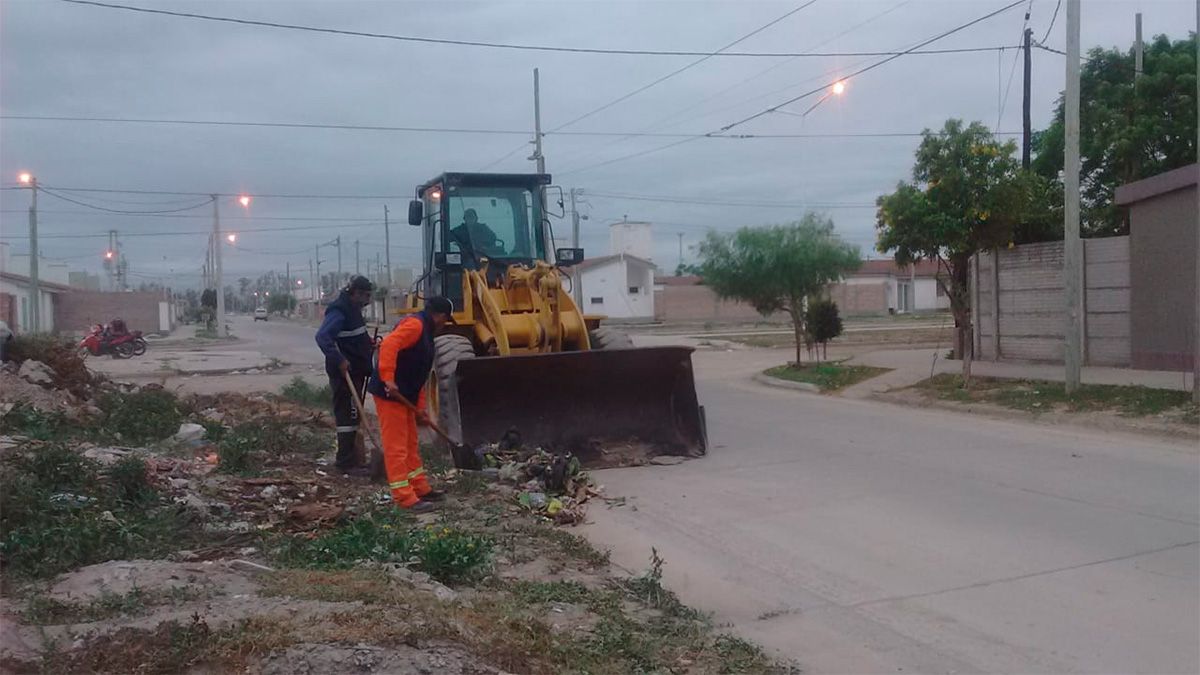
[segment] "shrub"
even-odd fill
[[[48,441],[68,436],[72,428],[62,413],[54,412],[44,412],[25,404],[17,404],[6,414],[0,418],[0,433],[11,435],[25,436],[36,440]]]

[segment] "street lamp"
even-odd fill
[[[843,94],[845,90],[846,85],[844,79],[834,83],[832,89],[834,94],[839,95]]]
[[[18,179],[21,184],[30,185],[34,180],[33,176],[28,172],[23,172],[19,174]]]
[[[240,195],[238,201],[243,208],[248,208],[251,202],[251,197],[247,195]]]
[[[237,235],[235,233],[231,233],[226,236],[228,242],[232,244],[236,242]]]
[[[39,256],[37,232],[37,196],[38,186],[36,177],[27,171],[18,174],[18,182],[31,188],[31,203],[29,211],[29,225],[30,259],[28,271],[29,279],[29,332],[34,333],[39,332],[41,327],[41,297],[39,279]]]

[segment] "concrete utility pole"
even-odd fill
[[[680,232],[682,233],[677,233],[678,241],[678,267],[682,270],[683,262],[683,241],[684,233]]]
[[[310,258],[309,265],[310,280],[316,281],[316,274],[314,268],[314,260]],[[310,284],[309,294],[314,297],[314,302],[316,297],[315,295],[317,291],[315,289],[317,288],[315,284]]]
[[[1144,46],[1142,34],[1142,14],[1139,12],[1135,14],[1135,45],[1134,49],[1135,65],[1135,69],[1134,74],[1135,80],[1139,79],[1143,76],[1144,54]]]
[[[216,289],[216,331],[218,339],[226,336],[225,310],[225,302],[222,277],[221,232],[219,217],[219,208],[218,195],[212,193],[211,198],[213,206],[213,235],[214,263],[214,281]]]
[[[37,229],[37,178],[30,175],[29,182],[31,193],[31,205],[29,211],[29,226],[30,248],[29,277],[30,333],[41,332],[41,315],[39,261],[39,251]]]
[[[545,165],[544,156],[542,150],[542,133],[540,107],[540,92],[539,71],[536,67],[533,72],[534,90],[535,135],[535,139],[534,143],[535,147],[534,154],[529,158],[536,162],[537,173],[541,174],[545,172]]]
[[[572,188],[569,192],[569,197],[571,209],[572,223],[572,248],[580,248],[580,216],[577,209],[577,196],[583,192],[577,188]],[[571,271],[572,277],[572,287],[575,304],[582,311],[583,306],[582,283],[582,277],[576,265]]]
[[[1027,28],[1024,33],[1023,49],[1024,55],[1023,110],[1022,167],[1027,170],[1030,168],[1031,158],[1031,41],[1032,29]]]
[[[286,293],[290,295],[294,292],[293,286],[295,285],[291,277],[290,270],[290,261],[285,263]]]
[[[1064,282],[1066,315],[1064,360],[1065,364],[1065,389],[1069,395],[1079,389],[1081,376],[1082,276],[1081,269],[1082,257],[1080,233],[1080,26],[1080,0],[1067,0],[1066,31],[1065,149],[1064,168]]]
[[[392,269],[390,255],[390,233],[389,212],[388,207],[385,203],[384,207],[385,241],[385,260],[387,267],[385,277],[386,284],[390,290],[392,283]]]
[[[1200,404],[1200,308],[1196,308],[1195,324],[1193,334],[1193,401]],[[1196,100],[1200,102],[1200,0],[1196,1],[1197,67],[1197,79]],[[1197,278],[1196,283],[1196,292],[1200,295],[1200,227],[1197,226],[1196,267]],[[1200,105],[1197,105],[1197,162],[1200,163]],[[1200,184],[1197,184],[1197,212],[1200,213]]]
[[[315,295],[314,297],[315,301],[319,302],[323,293],[323,281],[320,277],[320,265],[319,252],[320,244],[315,245],[315,253],[314,257],[315,263],[315,274],[314,281]]]
[[[342,269],[342,252],[340,236],[339,234],[335,239],[335,244],[338,250],[337,273],[337,279],[334,285],[334,293],[338,290],[343,283],[344,279]]]
[[[360,266],[360,241],[355,239],[355,275],[361,275]]]

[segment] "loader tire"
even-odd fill
[[[461,414],[457,395],[456,376],[457,365],[459,361],[476,357],[472,343],[468,338],[458,335],[443,335],[435,338],[435,349],[434,370],[437,382],[437,423],[453,439],[462,439]]]
[[[627,333],[610,327],[599,327],[589,333],[589,338],[592,349],[601,350],[632,348],[633,342]]]

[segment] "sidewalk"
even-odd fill
[[[930,377],[932,367],[933,374],[960,373],[962,368],[961,361],[949,361],[944,358],[947,349],[879,350],[849,359],[850,364],[892,368],[892,371],[845,389],[840,394],[848,398],[867,398],[875,394],[911,386]],[[1080,377],[1084,384],[1128,385],[1173,390],[1190,391],[1192,386],[1192,374],[1167,371],[1149,371],[1097,366],[1084,366]],[[972,367],[972,374],[976,376],[1003,378],[1060,381],[1066,379],[1063,366],[1055,364],[981,361],[976,359]]]

